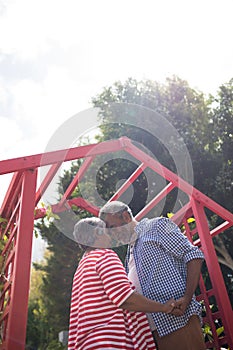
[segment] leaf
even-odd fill
[[[188,218],[187,221],[189,223],[195,222],[195,219],[193,218]]]
[[[217,335],[220,336],[224,331],[224,327],[223,326],[219,327],[216,331]]]
[[[213,336],[212,335],[212,333],[211,328],[208,324],[205,324],[203,328],[204,334],[209,335]]]
[[[7,222],[7,219],[0,217],[0,223]]]
[[[37,230],[35,228],[34,230],[34,234],[35,238],[38,238],[39,235]]]
[[[53,219],[51,218],[55,219],[60,220],[60,218],[57,214],[53,213],[52,208],[51,206],[48,206],[46,210],[46,216],[48,220]]]

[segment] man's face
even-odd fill
[[[132,225],[132,220],[128,213],[124,212],[120,214],[106,214],[104,220],[109,234],[116,243],[116,247],[117,245],[121,245],[128,244],[131,240],[132,234],[134,233],[134,229]]]

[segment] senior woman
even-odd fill
[[[79,221],[74,228],[74,238],[81,246],[85,251],[74,275],[71,300],[70,318],[68,350],[87,350],[120,349],[124,350],[133,349],[145,350],[156,349],[154,342],[145,313],[152,312],[159,312],[170,313],[173,309],[176,302],[172,299],[163,304],[151,300],[135,292],[127,277],[126,273],[122,264],[116,253],[112,250],[107,248],[111,246],[111,239],[105,230],[105,223],[101,220],[97,218],[87,218]]]

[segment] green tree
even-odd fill
[[[44,302],[42,291],[43,281],[44,276],[45,278],[45,273],[42,271],[38,271],[32,266],[31,274],[30,289],[28,311],[27,334],[26,341],[27,349],[38,349],[43,342],[47,337],[47,332],[48,326],[47,322],[45,309],[46,309]]]
[[[233,193],[233,77],[228,83],[224,84],[219,88],[217,97],[213,101],[214,105],[213,114],[213,123],[215,128],[216,140],[216,148],[218,153],[221,157],[221,163],[219,169],[218,175],[215,182],[216,194],[218,201],[231,211],[233,211],[233,205],[232,201]]]
[[[215,150],[221,160],[219,163],[218,173],[214,180],[215,182],[215,187],[213,196],[215,197],[217,202],[221,203],[224,207],[233,213],[233,204],[232,200],[233,196],[233,77],[230,81],[220,86],[217,95],[213,100],[213,121],[216,138]],[[233,232],[232,228],[214,239],[215,245],[221,264],[225,280],[227,284],[232,304],[233,304],[233,241],[232,236]]]
[[[214,142],[213,124],[211,107],[212,99],[204,97],[204,94],[191,88],[187,82],[175,76],[167,79],[164,85],[148,80],[138,82],[134,79],[130,78],[125,83],[117,82],[110,87],[104,89],[102,93],[93,98],[93,102],[94,106],[100,108],[100,117],[103,124],[101,129],[102,133],[99,140],[113,139],[124,135],[137,142],[137,144],[145,146],[145,149],[149,149],[159,162],[174,172],[176,172],[176,166],[169,150],[180,152],[179,145],[175,140],[167,138],[164,144],[151,133],[144,129],[145,122],[145,118],[149,117],[151,125],[156,122],[152,112],[161,114],[161,123],[158,118],[156,126],[163,134],[163,117],[176,129],[187,148],[191,157],[194,174],[194,185],[199,189],[207,194],[213,191],[214,183],[213,178],[215,178],[218,170],[219,159],[210,151]],[[130,204],[133,210],[137,211],[145,205],[145,199],[148,195],[147,190],[147,184],[145,180],[143,185],[140,186],[139,190],[135,190],[135,195]],[[105,164],[105,172],[111,173],[111,180],[115,178],[114,184],[119,180],[117,172],[122,162],[115,159]],[[138,127],[133,126],[122,123],[111,123],[117,113],[125,113],[126,118],[130,114],[132,120],[139,120]],[[98,185],[102,194],[101,188],[105,187],[106,177],[101,170]],[[169,199],[164,207],[164,214],[169,211],[172,205]],[[119,108],[117,112],[117,104],[121,103],[128,104],[129,108]],[[130,174],[134,170],[132,166],[128,165],[127,170]],[[104,183],[100,184],[102,178]],[[173,194],[173,201],[176,195]],[[108,196],[108,191],[104,193]],[[144,119],[144,113],[147,113]],[[152,188],[153,194],[155,189]],[[139,109],[143,107],[146,109]]]

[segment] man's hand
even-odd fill
[[[199,259],[194,259],[188,262],[187,265],[187,273],[186,288],[184,296],[176,300],[176,302],[175,307],[171,313],[172,314],[176,316],[182,316],[185,312],[188,306],[192,299],[192,297],[198,284],[198,283],[200,276],[201,268],[203,260],[198,258]]]
[[[188,298],[184,296],[184,297],[179,298],[181,299],[176,300],[174,309],[170,313],[176,316],[182,316],[185,312],[190,302],[189,298]]]

